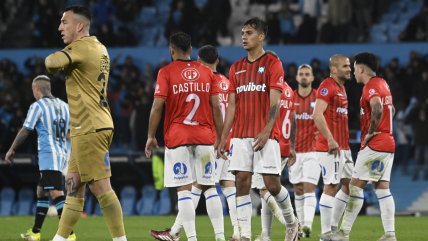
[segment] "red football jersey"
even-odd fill
[[[363,88],[362,96],[360,100],[360,114],[361,136],[361,143],[368,132],[370,124],[371,114],[370,99],[376,96],[381,97],[381,102],[383,106],[383,113],[379,123],[374,132],[381,132],[373,136],[373,138],[369,141],[368,146],[372,149],[376,151],[387,152],[395,152],[395,143],[392,131],[393,125],[393,101],[391,93],[389,87],[387,83],[384,79],[377,77],[372,77]]]
[[[280,130],[279,140],[281,155],[281,157],[288,157],[290,154],[290,137],[292,120],[294,108],[293,101],[294,103],[294,93],[293,91],[286,82],[284,82],[283,93],[281,94],[279,114],[278,118],[276,122],[276,128]]]
[[[215,141],[215,136],[212,131],[214,125],[210,103],[210,95],[216,95],[220,92],[215,82],[215,77],[211,69],[196,61],[177,60],[160,69],[158,74],[155,94],[155,98],[164,98],[166,101],[166,105],[164,127],[164,137],[166,147],[173,148],[184,145],[212,145]]]
[[[219,96],[221,112],[222,112],[223,121],[224,121],[228,104],[228,99],[230,83],[229,79],[228,79],[223,75],[217,72],[214,72],[215,76],[216,85],[218,86],[220,91]],[[230,140],[231,138],[231,133],[230,133],[227,140],[226,145],[226,151],[229,151]],[[216,135],[215,128],[213,129],[214,135]]]
[[[271,53],[266,53],[251,63],[246,57],[236,62],[231,66],[229,74],[230,84],[230,88],[229,92],[236,93],[236,104],[234,126],[232,134],[232,138],[253,138],[257,136],[267,124],[270,105],[269,92],[273,88],[282,92],[284,73],[281,61]],[[275,127],[270,137],[278,140],[279,135],[278,131]]]
[[[349,140],[348,117],[348,102],[345,87],[340,85],[332,78],[328,77],[321,83],[317,91],[316,98],[323,100],[327,102],[328,106],[324,113],[327,125],[333,136],[333,137],[338,144],[340,150],[349,150]],[[316,141],[316,151],[324,152],[328,151],[328,143],[325,137],[320,133],[318,134]]]
[[[313,120],[313,112],[315,104],[316,98],[316,89],[312,89],[309,95],[305,97],[300,96],[297,89],[295,90],[294,97],[294,106],[296,122],[296,126],[295,149],[296,153],[300,153],[311,152],[315,151],[315,147],[316,135],[318,133],[317,129]]]

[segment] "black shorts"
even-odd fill
[[[64,178],[62,174],[63,173],[59,171],[47,170],[42,170],[44,171],[40,171],[40,178],[38,184],[40,186],[46,191],[53,190],[58,190],[63,191],[64,189]]]

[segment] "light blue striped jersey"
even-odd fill
[[[45,97],[33,103],[30,107],[25,121],[23,127],[29,130],[36,130],[38,135],[38,146],[39,170],[51,170],[62,171],[68,160],[70,150],[69,149],[68,141],[66,137],[69,129],[69,112],[68,105],[63,101],[58,98]]]

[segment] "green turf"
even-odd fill
[[[127,217],[124,219],[128,240],[131,241],[154,240],[149,236],[149,229],[162,229],[170,226],[174,221],[175,217],[171,216],[156,217],[146,216],[139,216],[137,217]],[[428,240],[428,217],[397,217],[396,222],[397,236],[398,240],[421,241]],[[106,226],[102,217],[89,217],[80,219],[75,229],[79,241],[106,241],[111,240]],[[351,240],[360,241],[369,241],[376,240],[381,236],[383,231],[380,216],[373,217],[359,216],[351,234]],[[11,241],[20,240],[19,234],[29,228],[33,222],[33,217],[0,217],[0,240]],[[199,241],[204,241],[213,240],[213,231],[209,220],[207,216],[197,216],[196,224],[198,237]],[[42,231],[42,240],[46,241],[52,238],[56,230],[59,220],[53,217],[48,217]],[[272,240],[284,240],[284,230],[278,222],[274,222]],[[316,241],[320,230],[319,216],[316,216],[314,224],[314,234],[312,238],[302,240]],[[260,218],[253,218],[253,238],[260,232]],[[231,235],[230,217],[225,217],[225,223],[226,236]],[[186,240],[184,236],[180,240]]]

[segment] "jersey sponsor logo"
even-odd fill
[[[173,171],[175,175],[174,179],[182,179],[187,178],[186,172],[187,174],[187,166],[186,164],[181,162],[176,162],[173,167]]]
[[[173,87],[173,94],[177,94],[189,92],[210,92],[210,83],[189,82],[188,82],[181,84],[175,84],[171,87]]]
[[[326,88],[324,88],[320,90],[320,94],[323,96],[326,96],[328,93],[328,89]]]
[[[235,75],[242,74],[240,73],[245,73],[246,72],[245,68],[244,70],[242,70],[235,72]]]
[[[337,107],[336,112],[338,113],[347,115],[348,113],[348,112],[347,108],[343,107]]]
[[[376,94],[376,93],[375,89],[369,89],[369,96],[371,96],[375,94]]]
[[[256,91],[261,92],[266,92],[266,84],[257,85],[252,82],[250,82],[250,83],[246,85],[242,85],[236,88],[236,93],[238,94],[242,92]]]
[[[262,66],[258,68],[258,72],[259,74],[263,74],[265,72],[265,68],[266,67]]]
[[[194,68],[185,68],[181,73],[182,77],[187,80],[189,81],[193,81],[197,80],[200,76],[199,72]]]
[[[300,114],[295,114],[296,121],[297,120],[311,120],[313,119],[313,115],[309,114],[305,112],[304,112]]]

